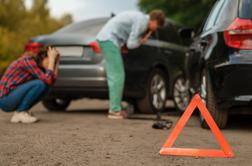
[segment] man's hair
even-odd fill
[[[162,10],[156,9],[154,10],[152,10],[149,15],[150,15],[150,20],[156,20],[157,21],[159,26],[162,27],[165,25],[165,21],[166,17],[164,12]]]

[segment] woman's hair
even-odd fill
[[[44,46],[40,47],[37,53],[31,52],[29,52],[29,55],[32,56],[33,60],[34,59],[38,66],[42,68],[43,67],[42,64],[43,60],[47,57],[48,57],[47,52],[48,52],[48,48],[51,46]]]

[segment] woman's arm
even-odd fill
[[[52,85],[53,84],[55,79],[54,78],[54,74],[53,70],[49,69],[49,67],[44,71],[40,68],[36,62],[31,56],[27,56],[24,60],[23,64],[23,68],[29,73],[36,79],[42,80],[44,82],[48,85]]]
[[[58,56],[58,51],[54,48],[49,47],[48,49],[48,53],[46,54],[48,54],[49,62],[48,69],[52,71],[55,71],[56,67],[55,69],[56,65]]]
[[[54,70],[55,79],[57,76],[58,78],[59,70],[59,66],[60,58],[59,55],[56,61],[56,64]]]
[[[38,65],[33,58],[28,56],[28,57],[24,59],[24,66],[28,72],[36,78],[37,78],[45,82],[46,84],[51,85],[54,83],[56,76],[55,78],[56,65],[58,54],[57,50],[53,48],[49,47],[48,52],[48,58],[49,62],[48,63],[48,67],[45,68],[46,71],[44,72]]]

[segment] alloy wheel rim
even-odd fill
[[[155,108],[159,110],[163,108],[166,100],[166,86],[165,81],[162,76],[161,76],[157,74],[158,75],[155,75],[151,81],[151,92],[152,100],[152,104]]]
[[[202,99],[202,100],[206,105],[207,93],[206,78],[206,77],[207,76],[203,75],[202,78],[200,91],[200,95]],[[201,121],[204,121],[204,117],[201,115],[201,111],[200,113],[200,117]]]
[[[178,78],[175,83],[174,86],[174,90],[173,94],[174,98],[174,101],[179,110],[185,110],[189,103],[190,97],[189,93],[189,89],[187,85],[186,84],[185,80],[182,78]]]
[[[62,99],[56,99],[55,102],[59,105],[63,105],[67,102]]]

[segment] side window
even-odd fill
[[[180,42],[178,38],[178,34],[177,29],[178,29],[174,23],[167,21],[166,26],[159,30],[158,32],[158,36],[159,40],[173,43],[178,43]]]
[[[242,18],[247,19],[251,19],[252,17],[252,1],[250,0],[241,0],[240,2],[239,13],[239,17]]]
[[[229,1],[225,1],[225,3],[219,14],[215,24],[217,25],[221,24],[222,25],[231,24],[232,21],[237,17],[238,11],[238,2],[240,1],[236,0],[227,0]]]
[[[222,7],[225,1],[224,0],[220,0],[218,1],[217,1],[212,10],[211,13],[208,18],[204,28],[204,31],[208,31],[210,29],[214,26],[218,15],[219,15],[220,11],[220,10]]]

